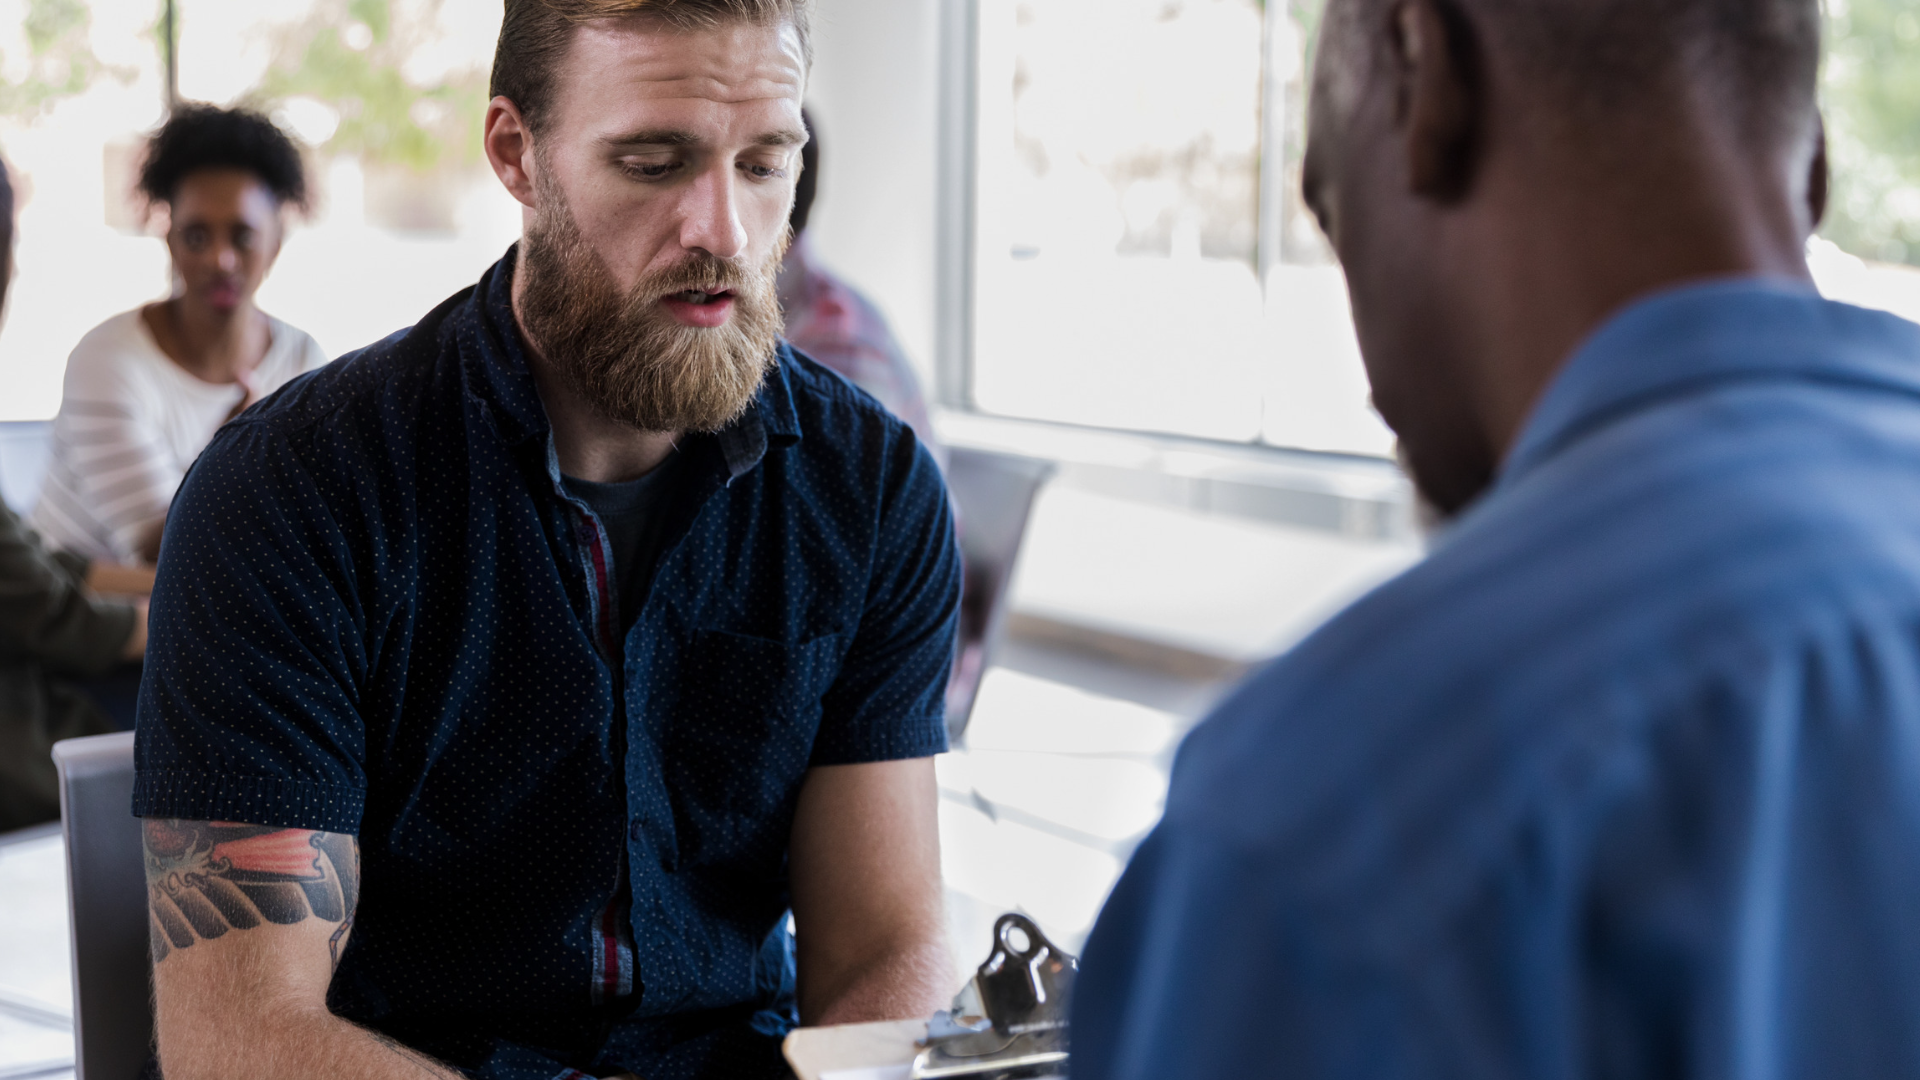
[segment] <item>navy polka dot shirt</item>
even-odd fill
[[[842,379],[786,348],[750,411],[726,432],[683,440],[686,497],[676,504],[645,606],[624,639],[617,629],[608,535],[588,508],[567,493],[509,306],[513,253],[414,327],[293,383],[224,429],[190,472],[170,512],[138,721],[136,815],[234,821],[358,834],[364,885],[353,934],[331,988],[332,1008],[481,1077],[540,1078],[633,1071],[649,1079],[783,1074],[776,1043],[793,1021],[786,856],[797,792],[809,767],[930,756],[947,748],[941,703],[956,624],[960,564],[939,470],[908,428]]]

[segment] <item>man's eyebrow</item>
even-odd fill
[[[611,146],[669,146],[682,147],[699,145],[702,140],[690,131],[664,130],[643,130],[605,137],[603,141]]]
[[[638,131],[607,137],[603,140],[608,146],[623,147],[650,146],[688,147],[701,145],[704,141],[700,136],[687,131],[663,129]],[[808,139],[807,133],[800,129],[783,129],[764,133],[751,140],[755,146],[792,146],[804,144]]]

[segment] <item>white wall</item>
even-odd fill
[[[816,0],[814,23],[815,63],[808,105],[820,132],[823,154],[818,201],[808,228],[822,260],[882,308],[931,395],[935,328],[936,182],[939,59],[936,38],[940,0]]]

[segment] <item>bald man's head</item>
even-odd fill
[[[1709,94],[1733,126],[1752,139],[1793,139],[1803,136],[1812,120],[1820,55],[1820,0],[1445,0],[1439,6],[1450,20],[1473,25],[1483,48],[1498,51],[1539,93],[1542,106],[1572,122],[1592,123],[1658,109],[1676,94]],[[1390,19],[1397,0],[1329,0],[1327,40],[1342,48],[1365,48],[1378,38],[1364,31]]]
[[[1544,382],[1600,318],[1638,295],[1698,278],[1753,273],[1805,274],[1803,247],[1818,202],[1816,85],[1820,46],[1820,0],[1329,0],[1314,85],[1305,190],[1345,268],[1376,403],[1399,435],[1417,481],[1443,510],[1458,510],[1484,490]]]
[[[1795,139],[1805,132],[1813,114],[1820,53],[1819,0],[1465,0],[1484,15],[1487,32],[1519,59],[1547,92],[1579,117],[1600,119],[1617,112],[1659,108],[1667,94],[1700,92],[1714,96],[1732,124],[1751,140]]]

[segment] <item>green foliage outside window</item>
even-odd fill
[[[1920,265],[1920,0],[1826,0],[1828,37],[1822,93],[1829,133],[1834,185],[1825,236],[1852,253],[1865,258]]]
[[[254,106],[270,109],[289,98],[308,97],[330,106],[341,118],[336,132],[317,150],[326,154],[351,154],[371,164],[399,165],[421,173],[478,163],[481,154],[479,134],[488,98],[486,71],[456,71],[428,85],[416,86],[404,76],[406,61],[428,36],[438,4],[426,9],[427,18],[397,19],[392,0],[322,0],[307,19],[277,34],[274,63],[252,96]]]
[[[89,40],[90,13],[84,0],[29,0],[23,28],[27,57],[0,56],[0,63],[11,69],[25,68],[25,76],[17,80],[0,77],[0,115],[18,119],[31,119],[42,114],[58,101],[84,93],[99,75],[110,70],[93,54]],[[113,70],[120,78],[133,78],[132,73]]]
[[[1301,63],[1285,89],[1284,101],[1287,114],[1285,145],[1277,157],[1286,174],[1286,196],[1282,202],[1281,257],[1286,263],[1323,264],[1334,258],[1310,211],[1306,208],[1300,190],[1307,134],[1307,101],[1310,91],[1313,50],[1317,40],[1325,0],[1278,0],[1271,4],[1261,1],[1269,20],[1287,19],[1301,50]],[[1270,158],[1265,168],[1274,164]]]

